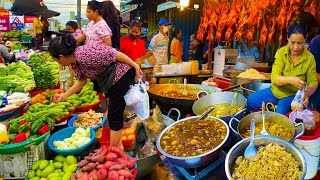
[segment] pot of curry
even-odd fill
[[[203,92],[204,91],[208,94],[214,93],[217,92],[221,92],[221,89],[216,87],[194,84],[186,84],[185,88],[183,84],[155,84],[150,86],[148,91],[149,95],[155,102],[160,108],[160,109],[163,114],[167,114],[170,110],[170,109],[175,108],[179,109],[181,113],[181,115],[185,116],[186,115],[192,113],[192,107],[194,103],[195,100],[197,100],[197,96],[199,92]],[[187,94],[183,95],[184,87]]]
[[[210,116],[206,118],[201,120],[196,120],[201,116],[193,116],[183,119],[172,124],[163,130],[159,136],[156,144],[159,151],[165,156],[175,165],[186,168],[195,168],[203,166],[208,164],[214,161],[218,156],[220,152],[222,147],[228,138],[229,134],[229,129],[226,123],[222,120],[218,118]]]
[[[242,95],[238,93],[235,97],[235,92],[218,92],[216,93],[207,95],[201,98],[194,103],[192,108],[193,112],[197,115],[201,115],[202,114],[212,107],[214,107],[214,110],[208,115],[215,117],[220,118],[226,122],[227,124],[231,118],[235,116],[239,119],[243,117],[244,117],[245,108],[246,104],[246,98]]]
[[[273,112],[267,111],[269,112],[265,112],[265,127],[268,132],[271,136],[275,136],[284,139],[284,140],[292,142],[304,134],[304,127],[303,123],[299,123],[295,125],[292,123],[290,119],[283,115],[275,112]],[[236,117],[232,118],[229,122],[229,126],[234,133],[238,134],[241,139],[249,138],[250,134],[250,123],[252,119],[254,119],[256,123],[255,128],[255,136],[260,135],[260,133],[262,129],[262,118],[261,111],[259,112],[255,112],[248,115],[241,119],[240,122]],[[295,136],[296,129],[298,129],[299,128],[300,133]],[[237,128],[234,128],[236,124],[237,124]]]

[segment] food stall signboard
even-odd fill
[[[30,29],[34,28],[33,27],[33,21],[35,17],[36,16],[24,16],[24,20],[25,28]]]
[[[9,32],[10,30],[9,12],[10,11],[4,10],[0,10],[0,31],[3,32]]]
[[[171,1],[170,1],[163,3],[157,6],[157,12],[160,12],[168,9],[173,8],[179,7],[179,3]]]
[[[10,16],[10,26],[11,30],[22,30],[24,27],[24,16]]]

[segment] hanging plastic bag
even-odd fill
[[[294,111],[302,110],[303,108],[303,104],[302,97],[304,93],[304,89],[302,90],[298,90],[292,102],[291,103],[291,109]]]
[[[139,94],[141,95],[136,95],[141,98],[139,98],[139,102],[129,105],[127,105],[127,109],[133,111],[141,120],[145,120],[149,118],[150,112],[149,113],[150,108],[149,103],[149,98],[148,94],[146,90],[146,87],[140,80],[138,84],[139,90]]]
[[[130,90],[128,91],[124,97],[125,101],[127,106],[131,106],[139,102],[140,100],[141,93],[140,90],[140,86],[145,86],[145,85],[141,83],[141,82],[140,80],[138,84],[132,85],[130,86]]]

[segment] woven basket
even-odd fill
[[[30,151],[30,148],[28,146],[31,144],[38,145],[46,139],[46,138],[50,133],[50,131],[47,132],[47,133],[41,136],[36,138],[28,139],[27,140],[20,143],[13,144],[9,144],[1,146],[0,147],[0,154],[13,154],[25,152]]]

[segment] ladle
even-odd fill
[[[260,133],[262,135],[271,135],[266,131],[265,126],[265,103],[263,100],[262,105],[262,112],[261,110],[262,116],[262,121],[263,125],[262,129]]]
[[[244,157],[247,158],[253,157],[257,154],[257,150],[255,146],[254,145],[254,135],[255,127],[255,123],[254,119],[251,120],[250,133],[250,142],[246,149],[245,148]]]

